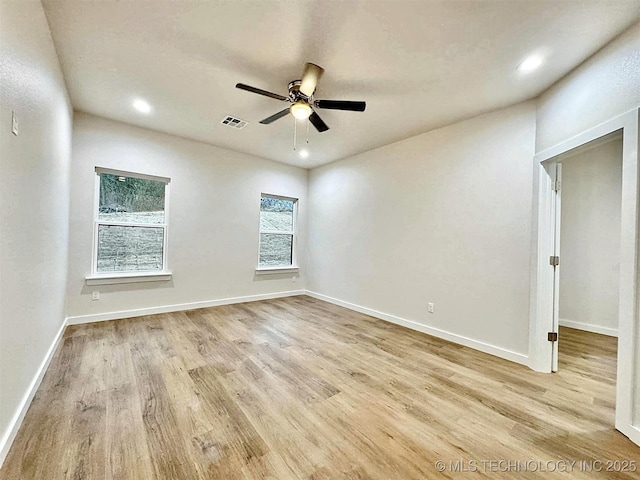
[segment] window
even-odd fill
[[[96,206],[94,226],[93,276],[121,276],[125,274],[142,275],[152,273],[167,273],[166,255],[167,237],[167,207],[169,179],[96,168]]]
[[[262,194],[260,206],[259,262],[258,269],[266,270],[287,267],[296,268],[295,247],[295,227],[297,204],[297,199],[288,198]]]

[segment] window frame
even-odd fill
[[[172,275],[168,267],[168,240],[169,226],[168,222],[169,212],[170,186],[171,178],[163,177],[134,172],[117,170],[95,166],[93,214],[93,234],[91,268],[91,274],[85,278],[87,285],[91,285],[161,281],[170,280]],[[164,222],[160,224],[155,224],[132,222],[120,222],[99,220],[100,196],[100,176],[103,174],[128,177],[161,182],[165,183],[164,198]],[[116,271],[98,272],[98,252],[99,226],[113,226],[155,228],[163,228],[162,270]]]
[[[258,245],[256,274],[285,273],[297,273],[299,270],[297,252],[297,219],[299,198],[267,193],[261,193],[260,198],[260,205],[263,198],[271,198],[293,202],[292,223],[292,229],[289,231],[263,230],[260,220],[261,214],[260,206],[258,212]],[[261,239],[263,234],[291,236],[292,240],[291,265],[270,265],[260,266]]]

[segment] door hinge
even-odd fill
[[[551,342],[556,342],[558,339],[558,333],[556,332],[548,332],[548,341]]]
[[[554,180],[552,187],[554,192],[556,192],[560,191],[561,187],[561,181],[559,180],[555,181]]]
[[[550,255],[549,260],[550,265],[555,267],[559,265],[559,256],[551,256]]]

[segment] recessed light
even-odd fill
[[[544,60],[542,56],[538,54],[535,54],[528,57],[524,60],[518,65],[517,69],[522,72],[530,72],[535,70],[541,66]]]
[[[145,100],[139,99],[135,99],[133,102],[133,107],[138,111],[142,113],[147,114],[151,112],[151,105],[147,102]]]
[[[299,156],[302,158],[306,158],[310,155],[309,154],[308,150],[304,149],[299,152]]]

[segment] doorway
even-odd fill
[[[599,125],[535,156],[538,172],[537,252],[536,257],[537,268],[532,279],[532,313],[530,325],[530,367],[537,371],[550,372],[557,368],[558,352],[557,334],[559,330],[561,257],[558,266],[554,259],[560,253],[561,241],[561,226],[559,222],[562,205],[561,195],[556,191],[562,184],[562,157],[575,152],[577,148],[588,149],[608,141],[607,136],[622,135],[622,181],[620,214],[619,283],[617,303],[618,307],[618,341],[616,374],[615,427],[640,446],[640,355],[638,349],[640,329],[638,325],[638,193],[639,109],[634,109],[626,114]]]
[[[559,325],[594,333],[617,337],[618,323],[619,272],[622,184],[622,137],[619,133],[606,136],[600,144],[569,154],[558,161],[562,162],[562,177],[560,191],[562,199],[560,212],[561,218],[560,250],[561,254],[560,281]]]
[[[556,191],[561,199],[557,213],[560,217],[556,223],[560,229],[559,264],[556,269],[559,285],[558,320],[558,355],[557,370],[569,378],[574,378],[590,392],[595,414],[602,416],[603,424],[613,425],[617,352],[620,249],[622,182],[622,134],[615,132],[554,158],[561,177]]]

